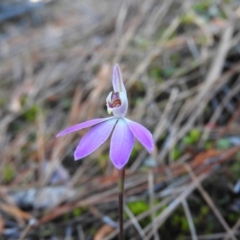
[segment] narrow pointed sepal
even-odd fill
[[[137,139],[148,151],[150,154],[153,151],[154,147],[154,142],[152,134],[151,135],[150,131],[140,124],[125,118],[126,121],[130,129],[133,134]]]
[[[118,64],[115,64],[113,70],[112,80],[113,88],[115,93],[118,92],[122,92],[126,93],[126,91],[123,81],[121,71]]]
[[[94,119],[78,124],[68,128],[62,131],[55,136],[58,137],[71,133],[72,132],[73,132],[86,128],[96,125],[100,123],[108,120],[112,118],[113,118],[115,117],[112,117],[108,118],[104,118]]]

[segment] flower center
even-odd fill
[[[121,101],[119,97],[119,93],[113,93],[112,95],[111,102],[109,102],[109,106],[112,108],[116,108],[121,106],[122,102],[121,104]]]

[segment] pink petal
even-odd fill
[[[110,156],[111,160],[115,167],[119,169],[123,168],[128,161],[134,144],[134,137],[128,126],[128,125],[124,119],[119,119],[116,125],[112,135],[111,141],[110,152]]]
[[[78,124],[64,130],[56,135],[56,137],[62,136],[72,132],[77,131],[82,129],[87,128],[100,123],[108,120],[114,117],[109,117],[111,118],[104,118],[94,119]]]
[[[99,124],[91,129],[80,141],[74,153],[74,157],[76,161],[77,160],[85,157],[90,154],[94,151],[101,145],[105,142],[111,133],[114,126],[117,120],[117,118],[113,118]]]
[[[113,86],[114,92],[122,92],[126,93],[126,91],[125,87],[123,83],[122,74],[121,76],[121,71],[118,64],[115,64],[113,70],[112,82]]]
[[[154,148],[154,144],[153,137],[149,130],[148,130],[143,126],[140,124],[125,118],[126,121],[130,129],[134,135],[138,140],[150,153],[152,152]]]

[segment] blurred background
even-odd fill
[[[57,239],[102,240],[117,239],[118,229],[117,174],[108,157],[109,141],[84,160],[74,162],[73,152],[79,140],[86,131],[81,131],[56,140],[55,135],[64,128],[93,118],[106,117],[105,99],[111,88],[112,64],[119,63],[128,92],[129,104],[128,117],[146,126],[153,134],[155,142],[155,152],[150,156],[137,141],[127,167],[124,211],[126,239],[136,240],[141,239],[165,240],[240,239],[240,0],[131,0],[127,1],[107,0],[0,0],[0,233],[1,239]]]

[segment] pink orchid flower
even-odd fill
[[[113,87],[113,92],[110,92],[106,100],[107,110],[109,114],[113,114],[113,117],[95,119],[84,122],[71,127],[57,134],[57,137],[86,128],[94,126],[80,141],[74,153],[75,160],[81,159],[89,155],[104,143],[112,133],[110,147],[110,159],[116,168],[121,169],[127,164],[134,145],[134,136],[150,153],[153,151],[154,145],[152,134],[143,126],[135,122],[125,118],[128,108],[128,100],[126,91],[119,66],[115,64],[113,71],[112,83]]]

